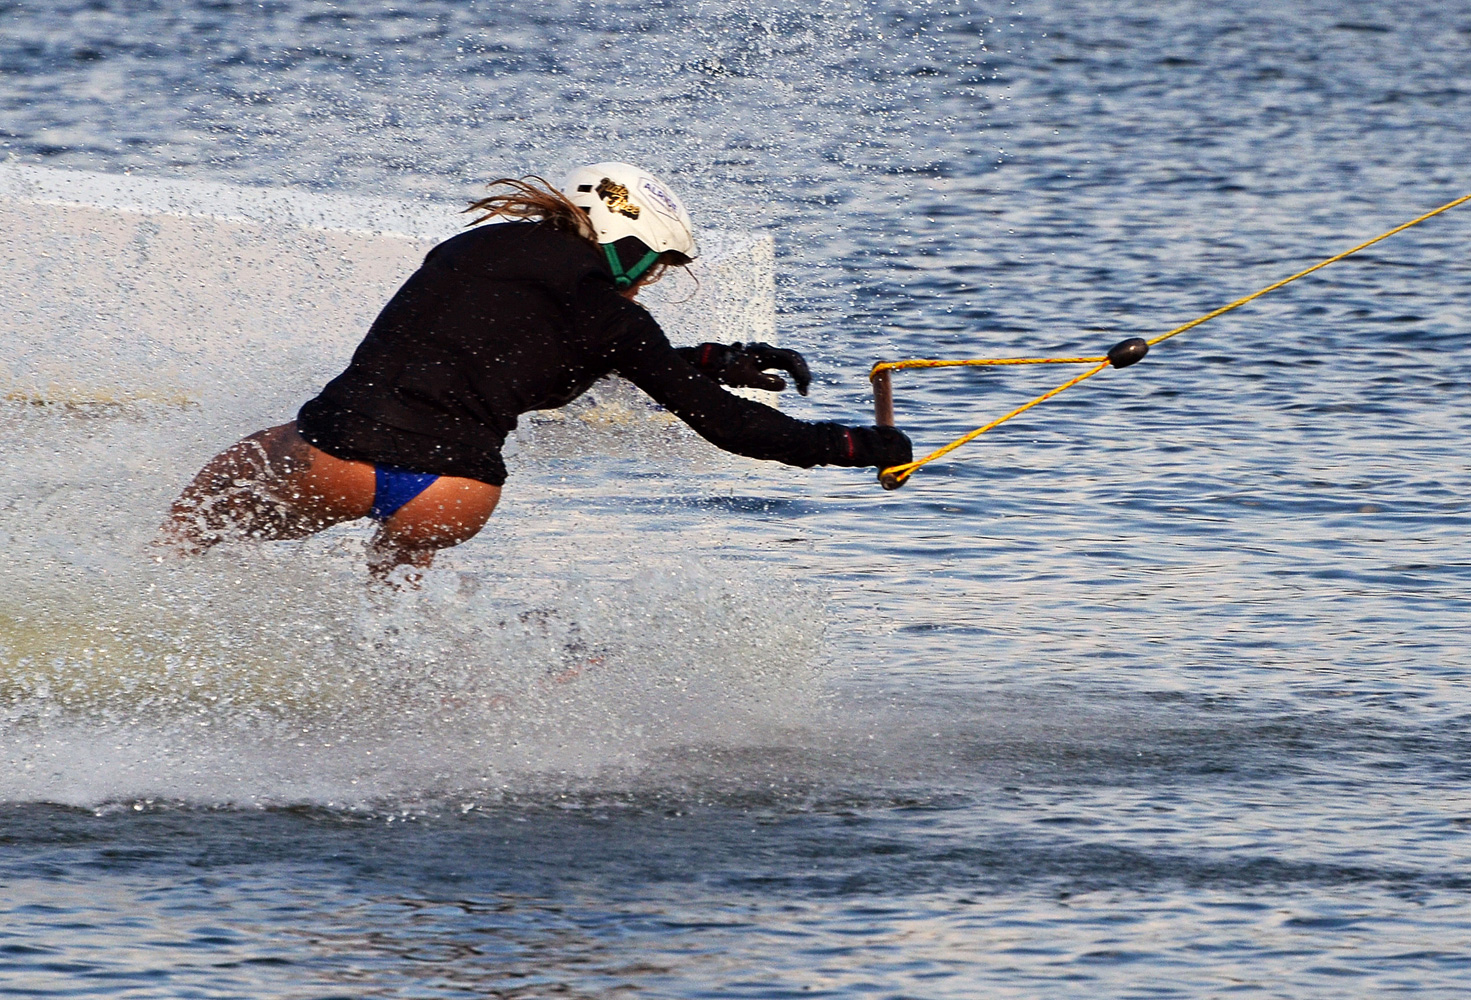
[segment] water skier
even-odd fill
[[[209,461],[173,505],[161,538],[182,553],[199,553],[233,536],[278,540],[304,537],[338,523],[368,517],[381,525],[369,545],[369,569],[381,578],[400,565],[428,568],[436,551],[469,540],[483,527],[499,501],[506,474],[500,446],[523,412],[564,406],[609,373],[625,377],[715,445],[732,453],[799,466],[887,467],[911,461],[911,443],[898,429],[800,421],[723,389],[720,384],[782,390],[784,371],[804,395],[811,378],[801,354],[760,344],[673,348],[652,316],[633,300],[641,288],[697,256],[690,218],[679,199],[650,173],[624,163],[600,163],[574,170],[560,192],[539,179],[494,181],[495,193],[470,206],[481,213],[468,230],[436,246],[379,314],[346,370],[301,408],[294,421],[253,434]]]

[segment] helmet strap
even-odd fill
[[[601,244],[613,275],[614,283],[618,289],[624,290],[630,287],[649,270],[658,259],[659,252],[651,250],[644,254],[632,267],[625,269],[613,242]]]

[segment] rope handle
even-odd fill
[[[885,490],[898,490],[918,468],[955,450],[990,430],[1110,367],[1123,368],[1141,361],[1151,347],[1235,309],[1325,267],[1362,251],[1379,242],[1471,200],[1469,193],[1375,237],[1261,289],[1150,339],[1130,338],[1117,344],[1102,357],[971,359],[916,359],[876,363],[869,374],[874,392],[876,422],[882,426],[893,426],[893,397],[891,372],[900,370],[965,366],[998,366],[1048,364],[1089,364],[1093,367],[996,419],[958,438],[918,460],[880,470],[877,478]]]

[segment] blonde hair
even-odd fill
[[[587,214],[544,178],[537,175],[529,175],[522,178],[499,178],[487,184],[490,189],[503,188],[507,189],[472,202],[464,213],[482,212],[466,225],[473,226],[499,218],[535,221],[559,231],[580,237],[596,247],[600,246]],[[671,251],[661,254],[656,262],[632,287],[640,287],[658,281],[671,266],[682,266],[687,262],[684,256]]]

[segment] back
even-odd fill
[[[498,447],[523,412],[564,404],[609,370],[606,348],[628,324],[654,323],[645,311],[619,295],[596,248],[584,240],[533,222],[481,225],[438,245],[383,309],[345,372],[323,389],[322,398],[393,428],[483,447]]]

